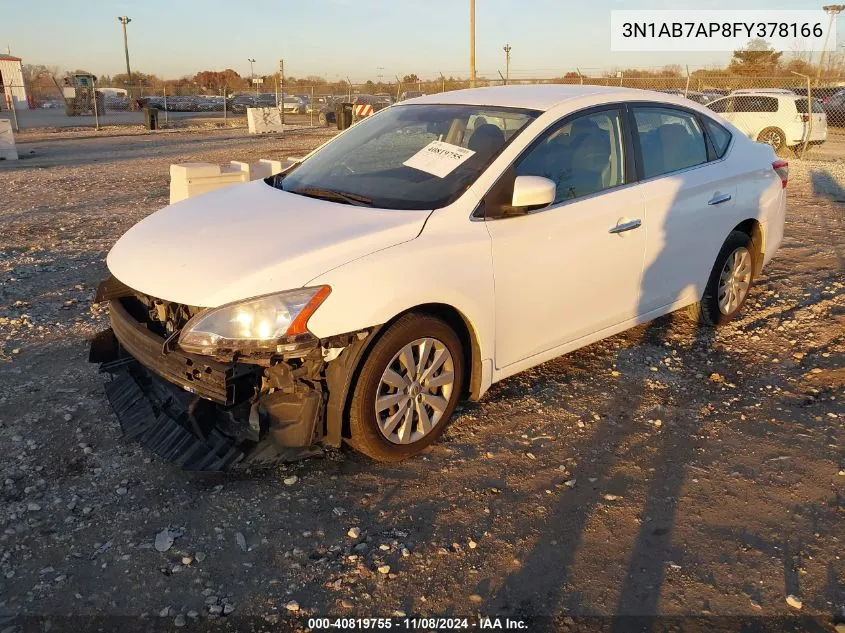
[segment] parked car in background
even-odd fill
[[[705,89],[700,92],[708,99],[708,102],[718,99],[729,94],[729,90],[717,89]]]
[[[344,97],[337,97],[329,96],[324,98],[323,102],[319,106],[317,110],[318,114],[318,124],[325,127],[336,124],[335,105],[338,101],[343,101]]]
[[[686,91],[679,89],[670,89],[661,91],[665,93],[687,98],[701,104],[706,104],[713,99],[704,93],[690,90],[691,91]]]
[[[232,112],[238,114],[244,114],[248,108],[259,107],[275,107],[277,102],[277,96],[273,93],[239,93],[230,98],[227,108]]]
[[[773,88],[751,88],[749,89],[737,89],[730,92],[729,95],[756,95],[763,94],[786,95],[795,95],[796,93],[789,89]]]
[[[825,105],[825,111],[828,123],[833,126],[838,127],[845,127],[845,90],[840,89],[830,97]]]
[[[741,312],[753,281],[780,246],[784,227],[788,166],[766,145],[752,142],[737,128],[695,102],[660,93],[602,86],[526,85],[455,91],[422,97],[362,120],[274,178],[237,185],[182,201],[146,217],[119,239],[106,258],[111,277],[98,288],[96,302],[109,301],[111,328],[94,339],[90,357],[114,375],[105,390],[127,434],[186,469],[219,470],[264,463],[318,444],[337,446],[344,442],[377,461],[397,461],[421,452],[442,434],[461,398],[480,399],[493,383],[584,346],[684,307],[704,326],[725,324]]]
[[[777,151],[797,146],[803,143],[809,132],[808,141],[813,144],[821,144],[827,139],[827,114],[814,109],[811,113],[808,100],[787,90],[769,90],[757,92],[743,90],[733,92],[728,96],[708,103],[707,107],[716,112],[733,124],[751,139],[769,144]]]
[[[104,104],[107,111],[127,111],[131,109],[132,101],[127,96],[116,93],[106,93],[104,97]]]
[[[323,96],[316,96],[308,102],[307,107],[307,113],[316,112],[320,112],[325,105],[334,99],[330,96],[321,95]]]
[[[827,104],[834,95],[843,90],[841,86],[839,87],[814,87],[811,91],[813,97],[818,99],[823,103]],[[801,96],[807,96],[807,87],[802,88],[792,88],[793,92]]]
[[[297,96],[285,96],[282,105],[284,112],[290,114],[305,114],[307,110],[307,103]]]

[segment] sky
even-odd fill
[[[468,76],[468,0],[148,0],[131,2],[110,0],[0,0],[0,53],[8,47],[26,63],[54,65],[62,70],[85,69],[97,75],[125,72],[122,28],[116,17],[127,14],[132,20],[128,27],[131,69],[172,79],[206,70],[232,68],[246,77],[250,73],[249,57],[255,59],[255,74],[268,74],[278,70],[278,60],[284,57],[286,76],[320,75],[331,81],[348,77],[354,82],[414,73],[423,78]],[[730,53],[625,53],[609,51],[610,9],[819,9],[824,2],[801,0],[715,0],[696,2],[677,0],[476,0],[476,63],[479,75],[495,77],[504,67],[503,45],[511,44],[511,77],[551,77],[579,67],[583,73],[620,67],[657,67],[669,64],[687,64],[693,67],[727,63]],[[838,32],[845,34],[844,17],[839,19]]]

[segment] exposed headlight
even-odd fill
[[[282,351],[277,348],[284,338],[307,334],[306,324],[308,319],[331,292],[328,286],[292,290],[225,305],[199,313],[188,321],[179,337],[179,347],[190,353],[214,355],[223,350],[244,353]]]

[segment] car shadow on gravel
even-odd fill
[[[840,212],[845,212],[845,190],[828,171],[812,170],[810,176],[813,193],[820,197],[827,198],[839,208]],[[822,226],[828,230],[829,234],[834,235],[843,230],[841,225],[842,213],[839,217],[840,226],[834,226],[834,221],[820,213],[818,217]],[[832,240],[830,243],[834,250],[839,264],[840,271],[845,270],[845,249],[841,241]]]
[[[530,619],[539,616],[586,615],[579,593],[570,591],[576,558],[586,538],[589,520],[595,520],[603,501],[617,499],[608,493],[614,483],[614,474],[630,455],[638,430],[634,420],[648,415],[649,376],[626,376],[625,386],[615,391],[609,410],[618,413],[619,420],[603,422],[589,441],[589,452],[600,453],[597,459],[579,460],[578,479],[598,482],[591,486],[581,486],[560,497],[560,503],[550,512],[544,529],[519,569],[507,576],[489,603],[493,611]],[[661,399],[661,405],[674,406],[680,413],[656,437],[653,451],[637,450],[640,467],[649,471],[644,501],[636,515],[640,526],[628,556],[626,573],[618,589],[616,605],[604,604],[602,610],[613,617],[609,625],[614,632],[659,630],[663,625],[658,614],[661,594],[669,562],[683,559],[683,552],[672,547],[678,509],[690,466],[700,451],[698,439],[713,410],[709,390],[673,389]],[[663,243],[662,249],[644,270],[635,313],[643,314],[679,299],[686,288],[672,289],[672,272],[683,255],[679,246],[688,243],[692,218],[681,210],[667,213],[659,235],[650,236],[648,244]],[[691,325],[686,366],[694,366],[693,356],[706,357],[708,366],[733,368],[743,363],[723,348],[714,348],[715,330],[696,319]],[[669,344],[667,324],[671,315],[644,325],[638,346],[662,347]],[[710,608],[706,602],[698,608],[707,616]],[[555,630],[555,622],[543,621],[548,630]],[[694,291],[700,298],[706,289],[699,286]],[[693,378],[681,374],[682,382]]]
[[[633,420],[641,414],[645,385],[632,389],[630,380],[627,387],[617,391],[607,409],[621,413],[616,420],[602,423],[588,442],[587,452],[603,452],[599,459],[579,460],[578,481],[597,481],[593,486],[579,486],[563,495],[558,506],[549,513],[547,524],[554,527],[541,535],[517,572],[510,574],[490,602],[491,610],[527,618],[556,614],[563,605],[571,615],[582,615],[578,593],[566,593],[570,575],[591,515],[621,483],[614,474],[623,454],[632,452],[631,443],[639,430]],[[676,511],[686,475],[685,465],[695,456],[697,445],[693,439],[704,422],[698,408],[705,403],[689,402],[686,407],[688,414],[659,436],[656,455],[649,465],[653,467],[645,501],[639,515],[642,520],[615,610],[619,616],[655,614],[667,562],[675,557],[671,545]],[[644,327],[638,345],[658,346],[665,337],[668,319],[660,319]],[[687,354],[700,353],[712,344],[713,333],[698,327]],[[625,617],[620,622],[625,630],[634,622]],[[649,622],[637,621],[636,626],[647,626]],[[719,357],[718,364],[728,361]]]

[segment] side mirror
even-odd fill
[[[511,206],[515,212],[525,212],[545,207],[555,202],[556,186],[555,182],[545,177],[524,175],[515,177]]]

